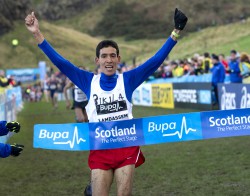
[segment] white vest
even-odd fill
[[[100,74],[98,75],[94,75],[94,76],[91,82],[91,88],[89,101],[86,107],[86,111],[88,115],[89,122],[93,122],[114,121],[119,120],[132,119],[133,118],[132,113],[132,103],[129,102],[126,97],[124,84],[123,75],[121,74],[118,75],[117,81],[116,85],[114,89],[110,91],[105,91],[101,89],[100,84],[100,79],[101,75]]]
[[[87,101],[87,97],[85,93],[75,85],[74,88],[74,101],[79,102]]]

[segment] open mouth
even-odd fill
[[[113,70],[113,66],[109,65],[107,65],[106,64],[105,69],[109,71]]]

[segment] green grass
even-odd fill
[[[185,195],[195,195],[199,196],[204,195],[233,196],[244,195],[246,196],[250,194],[250,169],[249,162],[250,158],[249,147],[250,143],[249,136],[241,137],[227,138],[164,144],[147,146],[143,146],[142,150],[146,158],[146,163],[136,169],[134,182],[133,195],[137,196],[160,195],[177,195],[181,196]],[[9,196],[40,196],[83,195],[83,190],[89,179],[89,171],[87,163],[88,153],[84,151],[80,152],[58,151],[39,149],[32,148],[33,134],[33,128],[34,124],[53,123],[65,123],[74,122],[74,115],[72,110],[66,110],[64,102],[61,102],[57,111],[54,111],[49,103],[40,102],[38,103],[25,103],[24,109],[18,114],[18,120],[21,124],[22,128],[20,133],[11,138],[10,143],[14,142],[26,145],[23,152],[18,158],[10,157],[5,159],[1,159],[0,193]],[[134,117],[161,115],[180,113],[197,112],[197,110],[180,109],[176,110],[171,110],[160,108],[142,107],[134,106]],[[115,195],[115,186],[112,186],[111,196]]]

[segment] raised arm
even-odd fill
[[[42,33],[40,32],[39,25],[37,18],[35,16],[34,12],[30,13],[32,14],[27,15],[27,17],[25,19],[25,23],[26,27],[33,35],[38,44],[40,44],[44,41],[44,37]]]
[[[124,76],[128,82],[129,83],[124,85],[130,87],[130,89],[128,93],[130,93],[142,83],[152,74],[153,74],[164,61],[175,45],[180,34],[180,33],[184,28],[186,24],[188,19],[185,14],[176,8],[174,16],[174,26],[175,26],[170,36],[164,44],[156,54],[141,65],[134,69],[130,71],[124,73]]]
[[[40,48],[47,56],[52,62],[53,64],[57,66],[59,70],[63,73],[75,84],[88,96],[90,87],[90,82],[94,74],[83,70],[81,70],[54,50],[54,49],[46,40],[41,32],[39,28],[39,23],[33,11],[32,13],[28,15],[25,19],[25,24],[27,28],[33,35]]]

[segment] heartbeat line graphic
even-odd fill
[[[180,129],[180,131],[176,131],[173,133],[163,134],[164,137],[178,135],[179,139],[182,139],[183,133],[185,130],[186,136],[190,131],[195,132],[198,130],[190,128],[187,129],[187,125],[185,115],[182,119],[181,131]]]
[[[78,145],[80,142],[86,142],[86,140],[82,138],[79,138],[78,134],[78,130],[76,125],[75,127],[73,136],[73,140],[71,142],[71,140],[64,142],[54,142],[54,144],[59,144],[57,145],[64,144],[69,144],[71,149],[72,148],[73,148],[75,144],[75,141]]]

